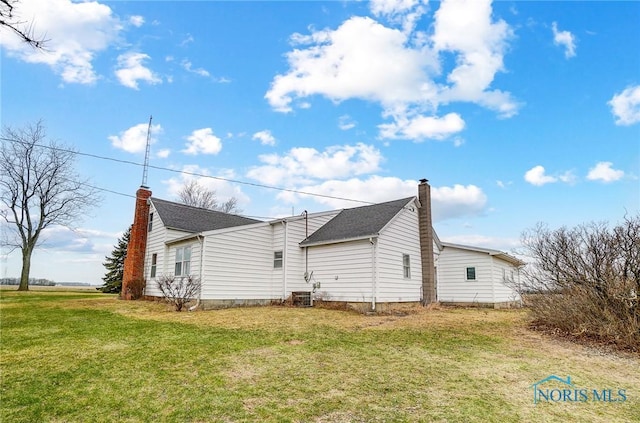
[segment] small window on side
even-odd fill
[[[282,268],[283,266],[283,252],[281,251],[275,251],[274,254],[274,260],[273,264],[274,268]]]
[[[157,259],[157,255],[155,252],[153,255],[152,253],[151,263],[150,276],[151,278],[155,278],[156,277]]]
[[[476,268],[474,267],[467,267],[466,270],[466,280],[476,280]]]
[[[152,230],[153,224],[153,220],[154,214],[152,211],[149,216],[148,228],[148,232],[151,232]]]
[[[405,279],[409,279],[411,278],[410,259],[410,255],[406,254],[403,254],[403,275]]]

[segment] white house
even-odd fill
[[[146,280],[145,297],[161,297],[156,281],[163,275],[185,276],[192,275],[200,279],[202,285],[197,304],[205,309],[238,305],[261,304],[290,299],[309,305],[318,300],[346,303],[355,308],[375,310],[403,303],[429,303],[437,300],[467,303],[492,303],[509,296],[497,288],[489,286],[486,296],[479,283],[465,287],[453,276],[458,266],[478,268],[477,276],[484,276],[485,266],[467,249],[440,242],[431,226],[430,189],[425,179],[418,187],[419,196],[354,208],[317,213],[306,213],[265,222],[240,216],[188,206],[151,197],[151,192],[142,187],[138,192],[135,217],[125,265],[123,292],[126,298],[129,284],[136,280]],[[467,263],[465,254],[455,254],[454,250],[469,252]],[[494,279],[482,279],[482,284],[492,284]],[[436,294],[436,272],[439,285]],[[481,290],[482,300],[477,299]]]
[[[516,288],[520,286],[520,269],[525,263],[517,258],[498,250],[467,246],[445,242],[440,242],[440,253],[437,264],[437,284],[438,300],[443,303],[449,303],[465,305],[492,305],[498,307],[519,304],[521,299]]]

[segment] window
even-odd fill
[[[282,268],[283,266],[283,252],[281,251],[275,251],[274,254],[274,268]]]
[[[409,279],[411,278],[410,261],[410,256],[406,254],[403,254],[403,275],[405,279]]]
[[[151,278],[155,278],[156,277],[157,259],[157,254],[153,253],[155,254],[152,254],[151,263],[150,276]]]
[[[149,216],[148,228],[148,232],[150,232],[152,231],[153,221],[154,214],[152,211]]]
[[[467,267],[466,270],[466,279],[469,280],[476,280],[476,268],[474,267]]]
[[[176,249],[175,270],[174,272],[175,276],[184,276],[189,275],[190,271],[191,247],[187,246],[188,247],[181,247]]]

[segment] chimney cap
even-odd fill
[[[426,184],[428,181],[428,179],[422,178],[424,179],[420,179],[419,182],[422,184]]]

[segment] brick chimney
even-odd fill
[[[419,216],[419,228],[422,270],[422,301],[423,305],[427,305],[436,301],[435,272],[433,252],[433,233],[432,224],[430,186],[427,179],[421,179],[418,188],[418,198],[420,203]]]
[[[135,299],[132,291],[137,281],[138,283],[144,279],[144,267],[147,237],[149,213],[150,207],[148,200],[153,193],[145,187],[141,186],[136,193],[136,198],[134,220],[131,230],[130,238],[127,251],[127,255],[125,259],[124,266],[121,296],[122,299]]]

